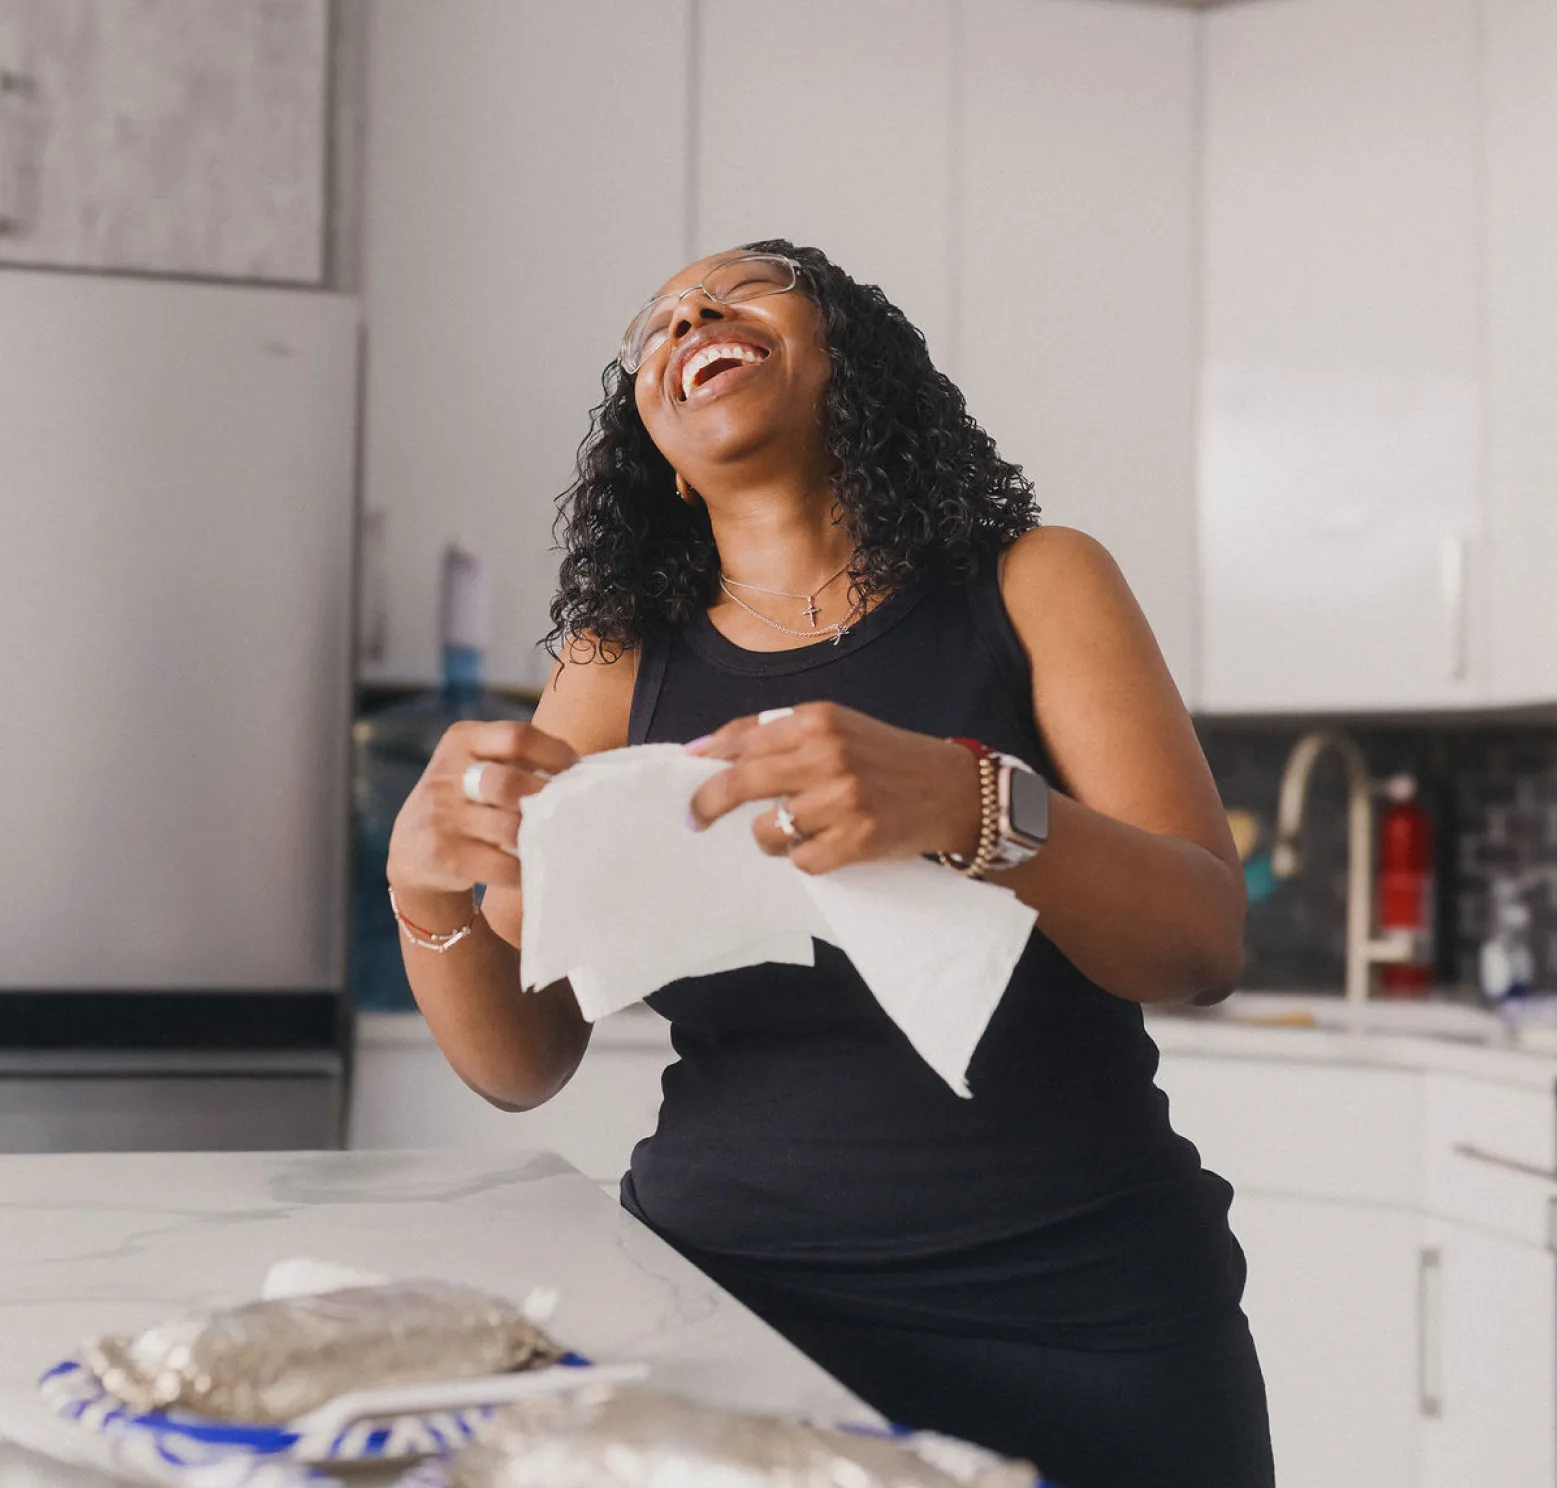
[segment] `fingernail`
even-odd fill
[[[713,735],[709,733],[692,740],[685,744],[684,749],[690,752],[697,750],[711,739]]]
[[[693,831],[699,830],[699,824],[692,810],[688,808],[685,819],[687,827]]]

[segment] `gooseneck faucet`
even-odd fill
[[[1317,759],[1329,748],[1340,754],[1348,776],[1346,932],[1346,1001],[1355,1004],[1366,1002],[1372,990],[1374,965],[1409,960],[1415,951],[1416,936],[1410,931],[1392,931],[1383,936],[1374,935],[1375,867],[1374,812],[1366,758],[1356,743],[1347,735],[1331,731],[1314,731],[1300,738],[1290,753],[1280,786],[1275,843],[1270,865],[1276,878],[1292,878],[1303,868],[1299,840],[1310,779]]]

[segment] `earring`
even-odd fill
[[[678,471],[676,475],[676,489],[681,500],[689,505],[699,498],[698,493],[688,485],[683,475]]]

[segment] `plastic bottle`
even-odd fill
[[[1416,934],[1418,951],[1412,961],[1384,964],[1380,969],[1380,986],[1384,996],[1423,997],[1433,981],[1432,937],[1435,899],[1432,828],[1428,815],[1418,799],[1418,786],[1414,775],[1398,774],[1385,781],[1384,791],[1389,803],[1381,818],[1379,836],[1378,921],[1381,932],[1406,929]]]
[[[353,794],[355,843],[354,915],[350,975],[353,997],[358,1007],[383,1011],[410,1011],[416,1006],[403,966],[398,931],[386,894],[388,846],[395,818],[447,728],[458,720],[529,719],[535,710],[524,703],[485,690],[484,658],[491,631],[489,591],[485,566],[479,557],[450,544],[443,555],[440,598],[441,686],[361,718],[355,725]]]
[[[1530,939],[1531,912],[1523,897],[1522,887],[1517,879],[1499,876],[1492,879],[1489,888],[1489,930],[1479,954],[1479,982],[1483,995],[1493,1001],[1525,997],[1530,992],[1534,977],[1534,957]]]

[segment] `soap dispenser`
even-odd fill
[[[1531,912],[1523,897],[1523,886],[1517,878],[1496,875],[1489,884],[1488,933],[1479,953],[1479,982],[1482,993],[1487,999],[1497,1002],[1529,995],[1534,977],[1534,958],[1531,943]]]

